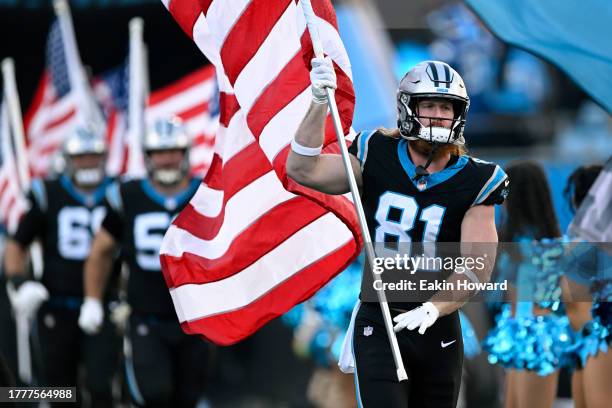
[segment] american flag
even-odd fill
[[[192,143],[190,154],[191,173],[203,177],[210,166],[213,156],[214,138],[219,126],[219,115],[218,90],[214,67],[210,65],[193,72],[165,87],[152,92],[149,98],[145,114],[146,126],[151,125],[155,120],[176,115],[182,119],[184,127],[191,137]]]
[[[34,97],[34,101],[25,116],[25,128],[27,143],[27,151],[32,174],[36,176],[45,176],[52,170],[53,160],[66,135],[83,119],[79,113],[77,93],[71,90],[68,72],[68,67],[62,41],[62,36],[59,23],[57,19],[52,25],[48,36],[46,52],[46,67]]]
[[[205,180],[184,210],[180,213],[166,233],[160,253],[162,268],[182,328],[187,333],[201,335],[218,344],[229,345],[248,337],[263,325],[311,296],[327,282],[351,263],[362,247],[353,203],[344,196],[328,196],[302,187],[286,177],[285,163],[290,142],[311,101],[309,71],[313,50],[301,10],[294,0],[271,1],[261,0],[164,0],[165,5],[182,28],[216,67],[220,91],[220,128],[216,137],[213,162]],[[334,60],[338,81],[337,100],[345,134],[353,136],[351,126],[355,100],[349,60],[339,35],[334,11],[329,0],[315,0],[312,5],[317,13],[324,50]],[[337,151],[331,121],[327,121],[325,151]]]
[[[59,25],[57,21],[51,26],[47,42],[47,64],[33,101],[25,117],[25,127],[27,138],[29,162],[33,176],[43,177],[52,172],[53,162],[65,138],[75,126],[85,121],[78,108],[79,104],[75,93],[70,88],[67,63]],[[214,137],[218,124],[218,94],[213,67],[204,67],[151,94],[145,117],[148,122],[162,116],[167,117],[177,115],[183,118],[187,129],[193,139],[193,147],[191,156],[192,172],[203,176],[211,163]],[[129,79],[127,62],[118,67],[92,80],[93,93],[107,120],[106,130],[109,147],[107,170],[111,175],[121,174],[126,170],[127,150],[127,116]]]
[[[156,120],[179,115],[192,141],[192,147],[190,153],[191,174],[204,177],[212,161],[215,134],[219,125],[218,89],[216,83],[214,66],[209,65],[192,72],[166,86],[150,93],[145,111],[145,129]],[[95,82],[94,91],[98,99],[109,113],[107,127],[109,146],[109,154],[107,169],[111,175],[125,173],[128,155],[128,97],[129,81],[126,68],[117,68]]]
[[[28,204],[18,180],[17,176],[18,172],[17,165],[15,161],[16,156],[13,146],[12,132],[8,112],[8,107],[4,100],[3,100],[0,106],[0,200],[0,221],[5,227],[10,235],[15,232],[21,217],[28,208]]]

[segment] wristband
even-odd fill
[[[295,139],[291,141],[291,149],[296,153],[305,156],[317,156],[321,153],[323,146],[324,145],[322,145],[318,147],[309,147],[299,144]]]

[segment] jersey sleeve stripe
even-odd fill
[[[33,179],[31,183],[31,189],[33,196],[37,202],[40,209],[44,212],[47,208],[47,197],[45,188],[44,183],[41,179]]]
[[[503,170],[497,165],[492,175],[482,188],[473,204],[476,205],[481,203],[505,180],[507,176]]]
[[[114,210],[120,212],[122,209],[122,202],[120,194],[120,186],[118,182],[113,182],[108,188],[106,193],[106,197],[109,203]]]
[[[373,131],[369,133],[364,137],[360,137],[359,143],[358,156],[357,156],[361,164],[361,168],[363,172],[363,170],[367,157],[369,145],[369,141],[376,131]]]

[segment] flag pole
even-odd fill
[[[374,282],[381,281],[381,276],[374,273],[373,262],[376,257],[369,232],[359,192],[353,171],[335,99],[334,90],[330,88],[326,88],[328,103],[335,131],[343,160],[344,165],[353,199],[356,209],[364,241],[368,266],[374,278]],[[376,290],[383,315],[385,325],[389,339],[392,353],[396,367],[396,372],[399,382],[408,379],[401,355],[395,332],[394,331],[390,311],[384,290]],[[324,56],[322,45],[319,35],[317,26],[316,17],[310,0],[300,0],[308,29],[312,42],[315,55],[320,58]]]
[[[11,58],[5,58],[2,62],[3,91],[5,104],[2,104],[2,124],[3,128],[0,132],[2,136],[2,145],[3,155],[13,155],[13,162],[17,168],[17,179],[22,191],[29,186],[29,174],[27,168],[22,165],[26,159],[26,154],[19,151],[19,138],[23,144],[23,126],[21,120],[21,114],[18,95],[15,82],[14,63]],[[25,316],[15,315],[18,376],[25,384],[30,384],[32,380],[32,369],[29,337],[31,320]],[[15,290],[9,285],[7,289],[11,297]],[[11,135],[14,140],[11,144]],[[36,258],[32,256],[33,263]],[[12,150],[15,145],[15,151]]]
[[[95,101],[88,77],[83,66],[78,49],[74,29],[70,8],[67,0],[54,0],[53,5],[59,23],[62,36],[62,42],[65,54],[71,88],[79,95],[79,103],[83,103],[83,107],[85,114],[85,120],[89,123],[93,124],[99,131],[103,131],[105,127],[103,116],[99,107]]]
[[[13,130],[13,138],[18,175],[19,180],[22,191],[28,190],[30,183],[29,166],[28,159],[25,148],[25,135],[23,125],[19,96],[17,91],[15,73],[14,62],[12,58],[5,58],[2,62],[2,69],[4,88],[9,111],[10,122]]]
[[[130,40],[129,57],[129,90],[128,113],[128,142],[129,143],[127,173],[128,175],[134,177],[142,175],[144,164],[142,149],[142,139],[144,131],[144,110],[146,86],[145,81],[145,70],[144,65],[145,54],[143,38],[144,23],[142,18],[137,17],[130,20],[129,25]]]

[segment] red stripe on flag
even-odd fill
[[[38,86],[35,93],[32,104],[29,107],[24,119],[24,128],[27,136],[30,132],[30,126],[32,121],[34,117],[38,112],[45,98],[44,98],[46,93],[49,89],[48,85],[49,83],[49,76],[46,70],[42,75]],[[26,146],[29,142],[28,137],[26,137]]]
[[[239,74],[255,54],[265,40],[276,23],[290,4],[292,0],[277,0],[273,1],[265,0],[252,0],[233,27],[227,36],[222,46],[220,54],[226,74],[232,86],[233,86]]]
[[[10,177],[10,175],[6,175],[2,180],[0,186],[0,197],[3,197],[8,186],[9,185],[9,181],[8,177]]]
[[[13,206],[15,205],[17,198],[13,193],[10,197],[9,201],[6,206],[6,217],[4,217],[8,220],[9,217]]]
[[[172,0],[169,5],[169,11],[187,35],[193,40],[193,27],[201,11],[200,5],[196,1],[190,0]]]
[[[44,130],[46,132],[58,126],[67,121],[73,116],[77,113],[76,112],[77,107],[73,106],[71,109],[62,116],[58,118],[51,122],[47,122],[45,125]]]
[[[208,65],[203,68],[196,71],[185,76],[179,80],[157,90],[149,96],[148,106],[153,106],[164,101],[165,100],[183,92],[208,80],[212,80],[215,74],[214,66]]]
[[[255,333],[261,327],[271,320],[285,313],[295,305],[309,298],[328,282],[329,277],[333,277],[346,268],[352,261],[352,256],[356,251],[355,241],[351,241],[343,246],[293,275],[288,279],[255,301],[240,309],[204,318],[181,323],[181,327],[188,334],[198,334],[220,345],[232,345]],[[338,265],[338,259],[347,260],[342,264]],[[297,299],[296,294],[301,294]]]
[[[264,175],[272,170],[272,166],[257,143],[253,143],[234,156],[224,167],[220,163],[209,170],[209,173],[214,172],[222,172],[223,176],[222,180],[223,184],[222,187],[224,191],[223,197],[222,212],[216,217],[207,217],[197,212],[189,203],[177,217],[173,223],[183,229],[189,230],[192,234],[202,239],[209,240],[214,238],[217,234],[224,220],[224,211],[227,201],[233,197],[236,193],[255,180]],[[192,228],[194,225],[199,225],[197,229]],[[209,187],[213,188],[210,184]]]
[[[192,147],[201,146],[213,146],[215,141],[214,139],[214,135],[203,134],[199,134],[193,137],[192,138]]]
[[[269,122],[277,114],[300,94],[310,85],[309,72],[304,65],[301,52],[298,52],[286,65],[270,85],[263,92],[257,99],[251,108],[247,116],[248,125],[256,139],[258,140],[264,128]]]
[[[112,141],[116,134],[115,133],[115,128],[117,125],[118,118],[118,114],[116,110],[114,109],[113,109],[110,114],[107,122],[106,131],[106,138],[108,146],[111,146]]]
[[[317,0],[311,2],[315,15],[331,24],[337,31],[339,31],[335,12],[332,5],[330,1],[315,1]],[[302,6],[298,4],[298,6]]]
[[[224,92],[220,92],[220,116],[219,120],[221,125],[227,128],[233,116],[240,108],[240,106],[235,95],[236,94],[229,94]]]
[[[213,155],[210,165],[210,167],[203,181],[203,183],[207,184],[210,188],[219,190],[222,189],[223,183],[221,170],[223,165],[221,157],[215,152]]]
[[[172,288],[192,283],[206,283],[225,279],[238,273],[281,244],[297,232],[309,224],[327,213],[327,211],[313,202],[303,197],[296,197],[278,205],[269,211],[260,215],[258,219],[233,240],[227,250],[220,258],[210,259],[187,253],[178,258],[167,255],[161,255],[167,267],[162,268],[168,287]],[[253,245],[254,237],[256,237],[257,245]],[[190,231],[194,236],[196,231]],[[301,214],[297,218],[295,214]],[[168,268],[172,268],[171,274]],[[282,228],[277,227],[282,224]]]
[[[37,150],[37,157],[45,157],[54,153],[59,149],[62,143],[62,139],[51,144],[49,144]]]
[[[178,112],[175,114],[185,121],[190,119],[199,115],[204,115],[208,110],[209,103],[206,101],[192,106],[184,111]]]
[[[206,174],[209,168],[209,163],[201,163],[203,164],[192,165],[192,166],[189,173],[191,176],[203,178]]]
[[[202,11],[203,14],[206,15],[211,4],[213,0],[199,0],[200,7]]]

